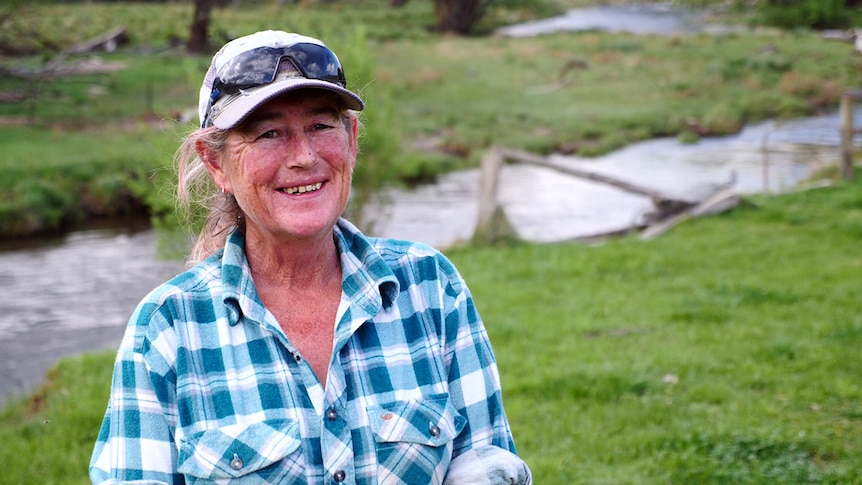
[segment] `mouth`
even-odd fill
[[[311,192],[315,192],[321,188],[323,184],[322,182],[317,182],[317,183],[305,185],[290,187],[279,189],[282,192],[289,195],[298,194],[302,194]]]

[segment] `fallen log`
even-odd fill
[[[739,204],[739,196],[731,190],[737,180],[734,173],[729,181],[716,186],[708,187],[709,191],[701,196],[693,197],[688,200],[671,197],[656,190],[606,175],[553,163],[546,157],[518,150],[493,146],[483,158],[479,207],[479,219],[474,237],[495,240],[495,228],[501,210],[496,201],[497,194],[498,172],[505,160],[555,170],[565,174],[616,187],[628,192],[649,197],[657,209],[644,224],[622,231],[626,232],[643,228],[641,239],[651,239],[667,231],[676,225],[690,218],[727,211]]]
[[[504,148],[498,148],[499,153],[506,159],[513,160],[520,163],[552,169],[563,173],[581,178],[614,186],[625,191],[648,197],[652,200],[661,213],[675,213],[695,204],[689,201],[673,198],[658,191],[609,176],[572,167],[566,167],[551,162],[545,157],[517,150]]]
[[[640,239],[645,240],[652,239],[666,232],[680,223],[689,219],[705,215],[715,214],[729,210],[735,207],[739,204],[739,197],[736,193],[729,189],[724,189],[719,191],[695,205],[677,214],[648,226],[641,233]]]
[[[67,52],[71,54],[81,54],[95,52],[114,52],[118,46],[127,43],[129,39],[126,27],[121,26],[113,29],[101,35],[75,45]]]

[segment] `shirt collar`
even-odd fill
[[[388,264],[374,247],[369,239],[347,220],[340,218],[334,229],[335,239],[340,255],[342,267],[342,287],[345,297],[351,300],[352,304],[359,305],[370,315],[375,315],[382,309],[388,309],[392,307],[400,290],[398,281]],[[263,323],[267,312],[259,299],[251,275],[244,249],[245,238],[243,230],[236,228],[228,235],[222,257],[222,287],[224,302],[231,312],[231,324],[236,324],[242,315]]]
[[[352,299],[355,295],[368,294],[368,290],[373,288],[379,303],[386,309],[392,308],[400,290],[398,280],[387,263],[373,245],[371,240],[365,236],[350,222],[343,218],[338,221],[335,227],[335,233],[336,243],[341,254],[341,259],[343,276],[342,287],[347,296]]]

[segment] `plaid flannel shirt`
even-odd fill
[[[109,403],[90,464],[93,483],[222,483],[239,479],[244,483],[325,484],[417,484],[442,483],[452,458],[487,445],[514,452],[514,444],[502,404],[498,371],[488,338],[463,279],[441,253],[421,244],[365,237],[343,218],[334,229],[343,272],[343,291],[325,390],[257,295],[245,256],[243,232],[234,230],[222,251],[151,292],[136,308],[118,352]]]

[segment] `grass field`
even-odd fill
[[[742,207],[721,216],[689,221],[652,242],[628,238],[593,246],[574,244],[532,244],[455,250],[449,254],[467,279],[492,339],[502,373],[505,401],[520,453],[534,471],[535,483],[632,484],[689,484],[862,483],[862,395],[860,349],[862,342],[862,309],[858,299],[862,236],[862,179],[836,187],[780,196],[749,198]],[[3,484],[86,483],[86,465],[107,397],[112,355],[90,355],[63,361],[34,397],[9,405],[0,414],[0,463],[4,464]]]
[[[473,251],[454,257],[468,276],[493,337],[506,381],[507,401],[522,451],[544,483],[860,483],[862,441],[860,363],[856,356],[862,333],[858,289],[862,227],[862,199],[858,182],[851,186],[754,201],[752,205],[719,217],[691,222],[650,243],[626,238],[593,248],[575,245],[535,245]]]

